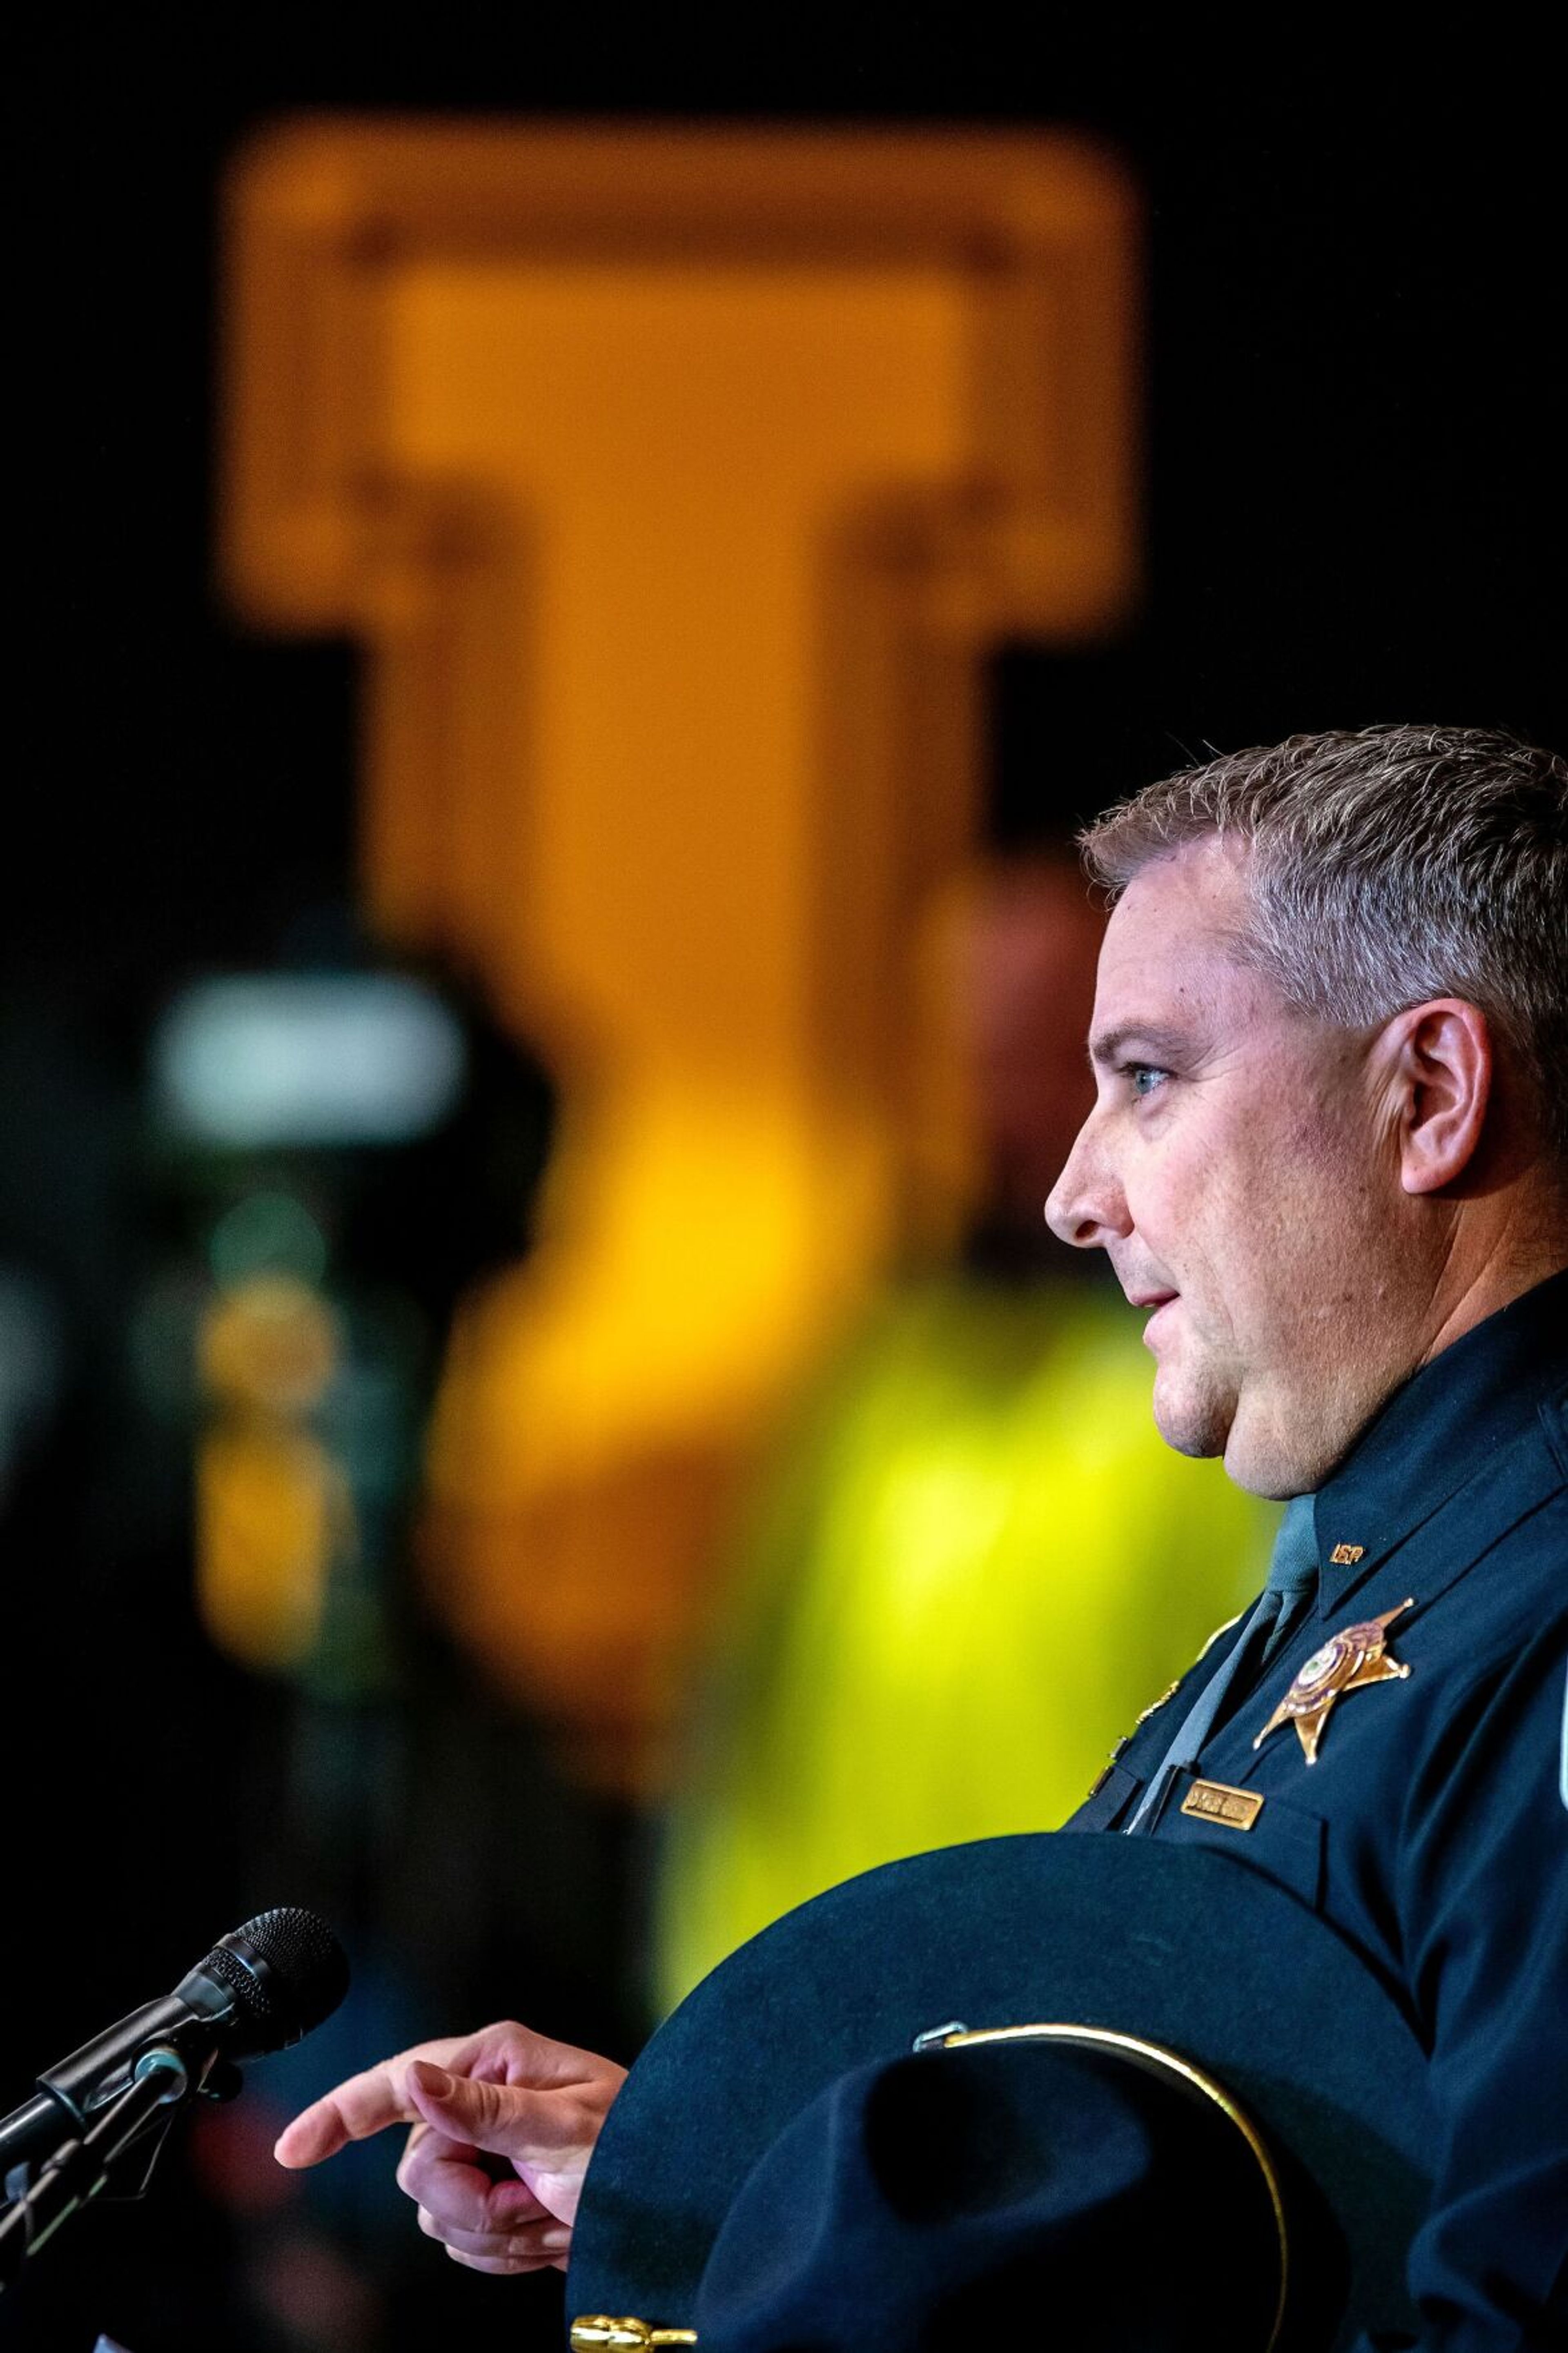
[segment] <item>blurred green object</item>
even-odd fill
[[[728,1952],[787,1909],[854,1873],[907,1853],[985,1836],[1053,1827],[1079,1804],[1115,1741],[1259,1587],[1279,1514],[1229,1483],[1218,1463],[1188,1461],[1165,1447],[1151,1418],[1152,1363],[1121,1294],[1081,1279],[994,1282],[956,1270],[891,1292],[804,1404],[742,1532],[698,1705],[684,1784],[672,1807],[658,1894],[655,1993],[669,2008]]]

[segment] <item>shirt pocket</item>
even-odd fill
[[[1162,1817],[1156,1835],[1178,1842],[1205,1844],[1231,1853],[1263,1873],[1316,1911],[1323,1909],[1326,1878],[1327,1825],[1323,1819],[1271,1793],[1260,1793],[1264,1799],[1249,1828],[1242,1829],[1205,1816],[1184,1813],[1181,1810],[1186,1792],[1200,1777],[1189,1771],[1181,1776]]]

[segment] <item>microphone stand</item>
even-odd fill
[[[26,2193],[32,2166],[37,2157],[51,2150],[68,2129],[80,2125],[80,2112],[49,2091],[42,2091],[0,2121],[0,2179],[6,2204]]]
[[[39,2169],[37,2177],[0,2219],[0,2289],[12,2284],[25,2263],[68,2217],[102,2190],[113,2166],[151,2126],[154,2137],[138,2189],[144,2186],[175,2109],[195,2088],[184,2059],[171,2046],[158,2043],[139,2057],[129,2083],[97,2112],[88,2127],[63,2139]],[[159,2109],[167,2112],[158,2123]]]

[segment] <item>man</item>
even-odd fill
[[[1380,728],[1249,752],[1150,788],[1092,830],[1089,861],[1117,895],[1103,946],[1090,1046],[1098,1097],[1047,1208],[1059,1235],[1108,1254],[1131,1301],[1149,1311],[1158,1426],[1180,1451],[1221,1457],[1239,1486],[1291,1503],[1268,1594],[1140,1726],[1071,1828],[1224,1843],[1318,1910],[1391,1986],[1426,2048],[1441,2137],[1432,2212],[1412,2252],[1411,2281],[1431,2353],[1558,2342],[1568,2224],[1568,1819],[1557,1794],[1568,1594],[1568,764],[1492,732]],[[588,2153],[621,2078],[607,2063],[501,2025],[463,2042],[425,2045],[339,2087],[289,2127],[279,2158],[301,2165],[399,2118],[416,2124],[400,2178],[458,2260],[499,2272],[562,2261]],[[520,2178],[495,2185],[476,2161],[482,2149],[510,2157]]]

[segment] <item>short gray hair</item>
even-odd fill
[[[1433,997],[1458,996],[1482,1010],[1531,1091],[1546,1152],[1568,1169],[1568,761],[1500,730],[1382,725],[1352,732],[1293,736],[1279,745],[1225,755],[1153,784],[1104,815],[1079,838],[1089,874],[1116,897],[1143,866],[1208,836],[1247,843],[1252,917],[1242,950],[1295,1004],[1338,1026],[1371,1027]]]

